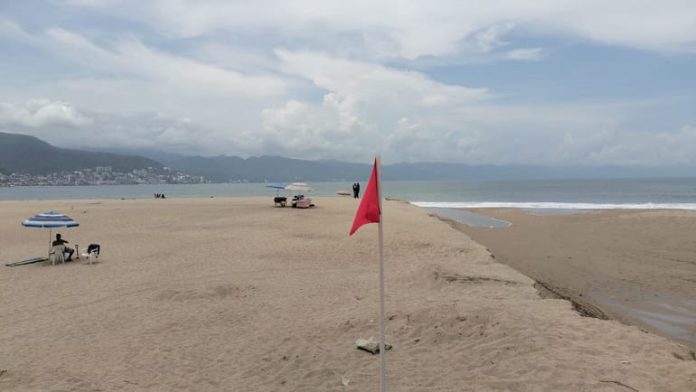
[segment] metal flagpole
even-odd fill
[[[379,263],[380,297],[380,315],[379,319],[380,329],[379,347],[380,359],[380,392],[386,392],[386,383],[385,344],[385,332],[384,297],[384,277],[383,254],[383,219],[384,215],[382,209],[382,195],[381,172],[380,156],[378,154],[375,158],[377,187],[377,193],[379,204],[380,217],[378,225],[379,239]]]

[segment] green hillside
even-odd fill
[[[36,175],[65,171],[71,171],[100,166],[111,166],[114,171],[125,172],[150,167],[161,170],[162,164],[151,159],[133,155],[123,155],[119,154],[95,152],[58,148],[32,136],[6,133],[0,132],[0,167],[10,172],[25,173]]]

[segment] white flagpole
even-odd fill
[[[375,162],[377,175],[377,194],[379,203],[380,219],[378,224],[379,240],[379,263],[380,297],[380,315],[379,320],[380,334],[379,343],[380,365],[380,392],[386,392],[386,378],[385,349],[385,337],[384,292],[384,277],[383,254],[383,220],[384,216],[382,208],[382,195],[381,172],[380,156],[378,154],[375,158]]]

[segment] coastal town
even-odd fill
[[[23,173],[16,173],[4,174],[0,172],[0,186],[66,186],[89,185],[114,185],[137,184],[197,184],[209,182],[206,178],[187,174],[177,170],[167,167],[161,169],[150,167],[124,172],[114,171],[111,166],[98,166],[94,168],[86,168],[81,170],[57,172],[43,175],[34,175]]]

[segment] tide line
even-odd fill
[[[696,210],[696,203],[578,203],[556,202],[440,202],[414,201],[409,203],[419,207],[430,208],[502,208],[525,209],[552,209],[575,210],[598,210],[621,209],[650,210],[655,209],[688,210]]]

